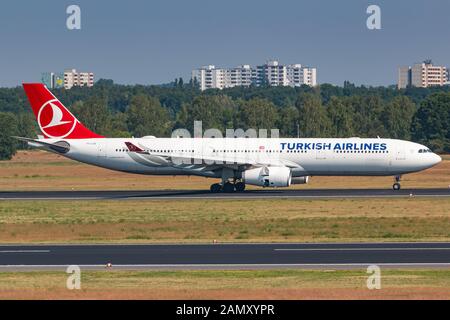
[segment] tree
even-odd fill
[[[327,115],[326,111],[321,102],[320,97],[314,94],[307,93],[307,94],[300,95],[296,102],[296,106],[299,113],[299,117],[300,137],[327,137],[329,134],[330,125],[330,121]]]
[[[239,125],[246,129],[251,128],[256,130],[263,129],[275,129],[276,125],[278,122],[278,111],[273,103],[265,99],[255,98],[246,101],[241,100],[239,103],[239,118],[240,120]]]
[[[153,135],[159,137],[166,136],[170,133],[171,123],[167,110],[162,107],[158,99],[144,94],[140,94],[132,97],[129,108],[126,111],[128,130],[133,136],[140,137],[148,135]]]
[[[354,112],[352,106],[348,103],[346,98],[339,98],[335,96],[332,96],[326,107],[329,119],[330,119],[330,136],[335,137],[350,137],[354,135],[353,123],[352,119],[353,119]]]
[[[388,137],[392,138],[409,140],[411,137],[411,127],[412,119],[416,111],[416,107],[414,103],[408,97],[402,96],[396,96],[393,100],[386,104],[384,109],[381,114],[381,120],[383,124],[386,131]]]
[[[26,112],[28,113],[23,112],[16,115],[17,123],[17,134],[22,137],[36,138],[37,134],[41,134],[36,121],[35,116],[30,112]],[[22,149],[26,149],[30,148],[26,142],[18,141],[17,144],[17,148]]]
[[[298,109],[293,106],[282,108],[280,112],[279,123],[278,127],[280,128],[280,133],[282,137],[297,137],[299,121],[299,114]]]
[[[194,79],[191,79],[189,82],[189,87],[193,89],[199,89],[200,85],[198,80],[197,77],[194,77]]]
[[[105,135],[110,131],[110,112],[107,106],[106,100],[98,96],[89,97],[85,102],[81,101],[77,101],[71,108],[74,114],[86,127],[92,131],[100,134]]]
[[[354,111],[353,120],[353,126],[355,134],[362,137],[369,137],[386,136],[386,131],[381,120],[381,115],[384,109],[384,101],[377,95],[365,95],[363,96],[358,95],[347,98],[350,104],[351,104]]]
[[[125,137],[131,137],[131,135],[129,131],[128,132],[127,121],[127,116],[125,113],[121,112],[117,112],[111,116],[111,125],[110,129],[107,134],[108,137],[114,137],[118,138]]]
[[[435,93],[426,98],[421,104],[420,107],[414,117],[412,125],[412,138],[419,142],[428,145],[437,152],[450,152],[450,93]]]
[[[357,86],[347,81],[343,87],[325,84],[312,88],[308,86],[295,87],[269,86],[265,83],[261,86],[252,85],[248,87],[238,86],[221,90],[215,89],[200,91],[197,79],[192,79],[189,85],[185,84],[181,86],[178,76],[175,81],[165,85],[117,85],[111,80],[101,79],[95,83],[93,87],[74,87],[70,90],[60,89],[51,90],[66,106],[72,106],[72,112],[92,130],[107,136],[130,136],[126,110],[131,104],[131,100],[138,95],[150,96],[159,101],[161,107],[167,111],[170,119],[176,119],[174,127],[192,128],[194,120],[203,120],[204,128],[216,128],[221,129],[247,126],[238,109],[246,101],[259,98],[275,105],[278,122],[273,126],[278,126],[283,136],[297,136],[297,122],[303,122],[303,130],[307,129],[316,136],[324,136],[324,128],[310,128],[318,124],[313,115],[305,113],[304,107],[305,97],[313,95],[318,98],[313,104],[323,105],[316,110],[312,108],[309,112],[316,111],[320,120],[319,126],[327,125],[326,117],[330,119],[328,136],[351,136],[372,137],[381,136],[408,139],[408,122],[411,115],[411,102],[418,106],[433,94],[450,92],[450,86],[422,88],[413,87],[399,90],[392,86],[386,87],[377,87]],[[21,87],[14,88],[0,88],[0,112],[11,112],[16,116],[19,124],[20,135],[33,136],[38,132],[26,95]],[[415,119],[415,127],[410,128],[414,140],[435,146],[436,150],[443,150],[447,142],[435,133],[427,132],[428,126],[423,124],[424,119]],[[400,97],[409,97],[409,101]],[[291,106],[297,108],[295,113]],[[325,109],[326,116],[322,115]]]
[[[194,121],[202,121],[203,130],[212,128],[219,129],[222,133],[227,128],[234,128],[234,123],[235,103],[227,96],[220,95],[210,96],[202,95],[197,97],[190,103],[183,104],[182,108],[177,117],[176,128],[185,128],[192,132],[194,123]]]
[[[16,152],[17,148],[17,140],[11,137],[18,134],[17,126],[18,126],[16,117],[12,113],[8,113],[0,112],[0,160],[9,160],[13,157]]]

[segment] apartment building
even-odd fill
[[[235,68],[229,69],[225,69],[225,87],[244,86],[250,86],[252,83],[253,75],[253,71],[250,65],[242,65]]]
[[[79,87],[85,86],[90,87],[94,85],[94,73],[90,72],[77,72],[76,69],[68,69],[64,71],[64,87],[65,89],[69,89],[73,87],[74,86],[81,86]]]
[[[427,60],[422,63],[415,64],[412,66],[404,66],[399,68],[398,75],[398,89],[409,87],[422,87],[424,88],[432,86],[443,86],[448,84],[449,77],[447,68],[443,66],[436,66],[432,64],[431,60]]]
[[[302,64],[293,64],[287,66],[286,71],[287,69],[287,75],[288,85],[291,86],[296,87],[304,85],[313,86],[317,86],[316,68],[302,67]]]
[[[94,73],[90,72],[77,72],[76,69],[68,69],[61,73],[45,72],[41,74],[41,82],[45,84],[48,88],[52,89],[57,88],[62,88],[69,89],[75,86],[86,86],[91,87],[94,83]]]
[[[282,86],[288,86],[289,84],[287,66],[280,65],[278,61],[274,60],[269,60],[266,64],[262,65],[256,67],[256,77],[255,81],[256,85]]]
[[[260,86],[264,85],[273,86],[290,86],[294,87],[304,85],[315,86],[317,83],[317,73],[316,68],[305,68],[300,64],[282,65],[276,60],[269,60],[266,64],[260,65],[253,68],[249,65],[243,65],[233,68],[217,68],[213,65],[204,66],[198,69],[192,70],[192,79],[197,81],[201,90],[216,88],[220,89],[238,86],[248,86],[252,85]]]
[[[200,90],[204,90],[214,88],[223,89],[225,84],[225,69],[216,68],[214,65],[208,65],[192,71],[192,80],[196,79],[199,85]]]

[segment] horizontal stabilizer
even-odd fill
[[[50,151],[54,151],[58,153],[67,153],[70,149],[70,144],[64,141],[61,141],[54,143],[43,142],[42,140],[38,140],[24,137],[13,136],[13,138],[15,138],[21,141],[27,142],[30,146],[38,147],[39,148],[43,148]]]

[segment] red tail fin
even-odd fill
[[[58,138],[75,139],[98,138],[103,138],[103,137],[89,130],[79,121],[75,117],[42,83],[30,84],[25,84],[24,82],[23,86],[32,108],[40,128],[45,138]]]

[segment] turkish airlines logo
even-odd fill
[[[50,100],[43,104],[38,113],[37,120],[41,130],[44,134],[50,138],[62,138],[66,137],[72,133],[75,128],[77,121],[71,113],[56,99]]]

